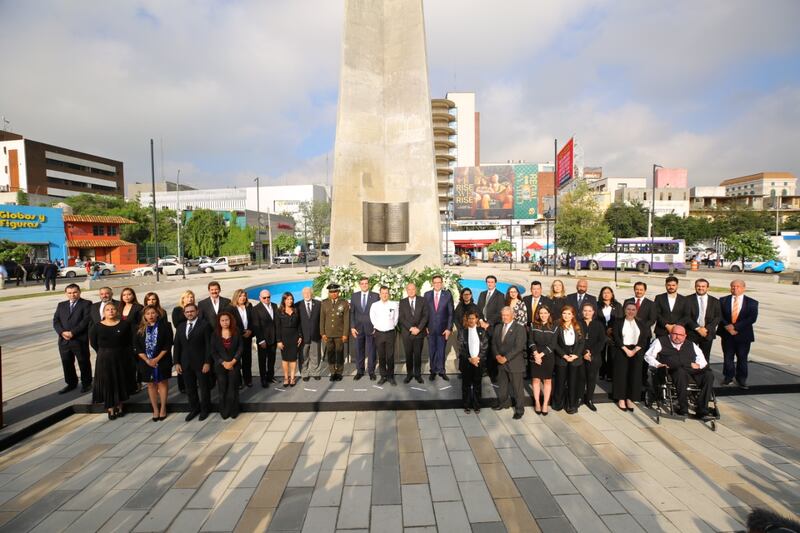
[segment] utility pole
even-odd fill
[[[177,206],[177,247],[179,262],[182,266],[181,270],[183,279],[186,279],[184,256],[181,245],[182,211],[180,203],[180,169],[178,169],[176,181],[177,185],[176,198]]]
[[[262,264],[263,247],[261,244],[261,223],[260,200],[260,178],[256,176],[255,180],[257,191],[257,221],[256,244],[256,255],[258,267],[260,271]]]
[[[157,221],[156,192],[155,185],[154,156],[154,142],[152,138],[150,139],[151,171],[152,197],[153,226],[154,225],[155,268],[156,274],[156,280],[158,283],[160,279],[159,268],[158,232]]]
[[[651,203],[648,225],[648,237],[650,237],[650,258],[649,271],[653,271],[654,251],[654,240],[655,204],[656,182],[656,168],[663,168],[661,165],[653,164],[652,178]]]
[[[553,229],[553,275],[557,277],[558,259],[557,236],[557,229],[556,229],[558,210],[558,193],[559,189],[558,176],[558,146],[557,139],[554,139],[554,178],[553,176],[554,184],[554,215],[555,217]]]

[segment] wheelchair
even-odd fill
[[[653,411],[655,422],[659,425],[661,416],[679,417],[674,413],[678,406],[678,397],[676,388],[669,372],[664,372],[663,384],[656,384],[662,379],[656,375],[659,370],[651,367],[649,371],[649,385],[645,391],[645,406]],[[712,387],[709,401],[708,416],[701,419],[704,424],[708,424],[711,431],[716,431],[716,421],[720,419],[720,413],[715,393]],[[689,412],[696,412],[698,397],[701,391],[693,380],[689,380],[689,384],[687,389],[688,395]],[[685,420],[687,415],[683,415],[680,419]]]

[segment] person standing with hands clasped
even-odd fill
[[[183,307],[184,320],[178,323],[175,336],[174,353],[176,362],[175,367],[179,375],[183,377],[188,402],[190,410],[185,419],[187,422],[199,415],[199,420],[206,420],[210,410],[210,392],[208,379],[213,361],[209,346],[211,327],[203,318],[198,317],[197,305],[193,303],[186,303]]]
[[[507,306],[501,309],[501,323],[496,325],[492,339],[494,345],[493,354],[498,366],[498,398],[495,410],[500,410],[511,406],[509,394],[509,386],[513,391],[513,395],[515,402],[515,413],[512,418],[516,420],[522,418],[524,411],[524,395],[523,378],[526,362],[527,334],[525,327],[517,323],[514,319],[514,311]]]
[[[237,329],[235,320],[230,311],[221,311],[217,317],[216,330],[211,339],[211,353],[214,363],[218,386],[220,413],[222,419],[235,418],[239,415],[239,380],[241,376],[238,366],[240,361],[242,349],[242,338]]]
[[[730,290],[731,294],[720,299],[721,317],[717,332],[721,339],[724,360],[723,365],[724,385],[730,385],[735,377],[740,388],[747,390],[748,364],[748,357],[751,345],[754,340],[753,324],[758,320],[758,301],[745,295],[746,285],[742,279],[735,279],[730,284]]]
[[[437,373],[444,381],[449,381],[445,369],[445,348],[453,327],[453,297],[449,290],[443,289],[443,278],[436,274],[431,280],[433,288],[424,295],[425,302],[428,306],[429,316],[427,332],[428,338],[430,369],[429,381],[435,381]]]
[[[347,340],[350,329],[350,310],[348,302],[339,299],[340,285],[331,283],[327,287],[330,296],[322,302],[320,316],[320,330],[330,371],[330,381],[338,381],[342,379],[344,363],[344,344]]]
[[[123,402],[128,399],[129,382],[127,378],[127,365],[130,358],[131,334],[133,329],[120,321],[118,307],[108,304],[104,309],[104,318],[90,330],[90,342],[97,354],[93,392],[93,403],[103,403],[108,413],[109,421],[125,415],[122,410]]]
[[[585,332],[575,318],[575,309],[569,305],[565,305],[561,311],[561,318],[556,336],[556,342],[554,346],[554,351],[556,355],[555,374],[555,390],[553,406],[556,411],[564,408],[568,414],[575,414],[578,410],[578,403],[582,373],[583,358],[585,342]]]
[[[91,302],[82,298],[79,286],[73,283],[66,286],[65,291],[67,300],[59,303],[53,317],[53,327],[58,335],[58,345],[66,386],[57,392],[62,395],[76,388],[79,381],[75,368],[75,360],[78,363],[82,385],[81,392],[86,393],[92,389],[92,370],[89,350],[88,331],[91,320]]]
[[[481,384],[484,364],[488,352],[489,336],[483,328],[479,327],[478,310],[467,310],[458,329],[458,346],[459,368],[462,379],[462,397],[464,412],[469,414],[471,409],[479,414],[482,394]]]
[[[136,346],[139,359],[139,374],[140,380],[147,383],[147,389],[153,412],[153,422],[162,421],[166,418],[166,407],[169,379],[171,375],[172,361],[170,352],[173,341],[173,333],[170,323],[162,319],[157,307],[148,304],[142,312],[142,320],[137,331]]]
[[[372,304],[369,313],[370,321],[374,327],[375,346],[377,353],[381,377],[378,386],[388,382],[392,385],[396,385],[394,374],[395,369],[394,358],[394,352],[396,336],[395,329],[399,321],[398,302],[389,300],[389,290],[388,286],[381,286],[379,294],[380,300]]]

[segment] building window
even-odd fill
[[[105,235],[105,226],[101,225],[94,225],[93,228],[93,235],[96,236],[101,236]]]
[[[115,226],[111,225],[107,226],[107,235],[112,236],[116,236],[118,233],[118,228]]]

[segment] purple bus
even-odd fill
[[[616,243],[609,244],[600,252],[590,257],[584,256],[577,257],[576,261],[582,269],[596,270],[607,269],[614,269],[616,259],[621,270],[637,270],[641,272],[657,271],[682,270],[686,269],[685,258],[685,241],[681,239],[675,239],[664,237],[656,237],[652,239],[645,237],[637,237],[635,238],[619,238]]]

